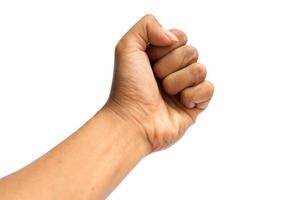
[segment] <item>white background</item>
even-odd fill
[[[184,138],[168,150],[150,155],[138,165],[112,194],[109,199],[151,200],[182,199],[202,200],[281,199],[300,200],[300,127],[299,122],[300,104],[299,85],[300,50],[299,7],[296,1],[287,0],[219,1],[210,0],[204,1],[124,1],[69,1],[65,0],[37,1],[30,0],[24,1],[0,0],[0,176],[4,176],[31,162],[56,145],[79,127],[95,113],[105,102],[109,94],[113,65],[114,46],[120,37],[141,17],[147,13],[153,13],[166,28],[179,28],[185,31],[189,38],[189,43],[199,49],[200,59],[208,68],[208,79],[214,83],[216,88],[214,98],[207,111],[200,116],[196,124],[188,130]]]

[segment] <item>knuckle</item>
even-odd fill
[[[197,61],[199,56],[198,51],[195,47],[188,45],[186,47],[185,45],[183,56],[184,62],[189,64]]]
[[[206,80],[205,83],[206,93],[208,96],[212,96],[214,92],[215,88],[213,84],[209,81]]]
[[[156,22],[156,19],[154,15],[153,14],[149,14],[149,13],[145,15],[144,15],[142,19],[148,22],[148,21],[152,21],[155,20]]]
[[[207,70],[205,66],[205,65],[202,64],[202,68],[204,77],[205,79],[207,75]]]
[[[193,78],[194,76],[196,80],[200,80],[205,78],[207,73],[206,69],[204,65],[199,63],[197,63],[191,66],[191,71]]]
[[[163,78],[162,85],[166,93],[172,95],[174,94],[174,88],[171,86],[173,85],[171,80],[170,77],[166,77],[164,80]]]

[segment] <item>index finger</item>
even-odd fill
[[[146,50],[146,51],[151,62],[154,62],[161,58],[173,50],[186,44],[187,42],[187,38],[186,34],[182,31],[177,29],[171,29],[170,31],[176,35],[179,41],[170,46],[165,46],[161,47],[152,45],[149,45]]]

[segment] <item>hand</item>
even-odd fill
[[[46,199],[105,199],[139,161],[147,154],[167,147],[176,142],[184,133],[187,128],[195,121],[198,114],[205,109],[213,94],[213,87],[211,83],[205,80],[206,71],[203,65],[196,63],[198,57],[196,49],[190,46],[186,46],[186,36],[182,31],[176,30],[168,31],[163,29],[152,15],[146,15],[133,28],[128,31],[116,46],[115,72],[110,97],[105,106],[93,117],[73,134],[40,158],[18,171],[0,180],[0,192],[1,200],[7,200],[20,199],[25,200]]]
[[[182,31],[176,30],[167,31],[160,26],[154,16],[150,15],[146,15],[129,30],[123,37],[116,46],[115,59],[115,69],[110,98],[104,108],[111,110],[123,120],[128,121],[136,126],[140,128],[140,136],[143,137],[150,147],[153,152],[168,147],[173,144],[183,135],[187,128],[195,122],[197,115],[203,111],[207,106],[213,94],[213,85],[209,82],[205,80],[206,70],[202,64],[196,63],[198,58],[197,50],[190,46],[185,45],[187,40],[185,35]]]

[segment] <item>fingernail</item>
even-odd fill
[[[206,109],[209,103],[209,101],[203,103],[197,104],[197,108],[202,109],[204,109],[202,110]]]
[[[179,40],[175,34],[168,30],[164,28],[162,28],[163,32],[166,34],[168,38],[174,42],[178,42]]]

